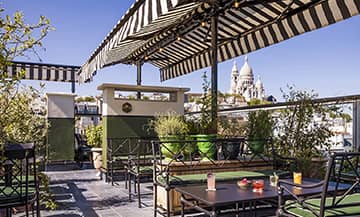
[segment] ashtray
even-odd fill
[[[240,187],[242,189],[246,189],[251,186],[252,181],[251,183],[251,181],[246,179],[243,179],[237,182],[238,187]]]

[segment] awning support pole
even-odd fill
[[[217,133],[217,100],[218,80],[218,60],[217,58],[218,54],[218,50],[217,46],[218,42],[218,19],[217,15],[215,15],[211,17],[211,45],[212,49],[211,56],[211,97],[212,95],[211,102],[211,112],[212,128],[214,131],[214,133]]]
[[[354,151],[360,151],[360,143],[359,145],[360,139],[360,100],[359,102],[358,100],[353,103],[353,139],[352,143],[354,148]]]
[[[72,81],[71,84],[71,92],[74,93],[75,93],[75,81]]]
[[[142,69],[142,64],[139,60],[136,64],[137,68],[137,85],[139,86],[141,85]],[[137,93],[137,99],[141,99],[141,93],[139,90]]]

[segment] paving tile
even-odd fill
[[[135,197],[131,202],[128,198],[128,190],[124,189],[124,182],[120,182],[113,186],[95,177],[96,171],[92,169],[87,169],[83,170],[79,170],[48,172],[51,182],[50,188],[54,195],[59,206],[56,211],[41,210],[41,217],[127,217],[153,217],[153,202],[152,195],[145,195],[142,197],[142,201],[146,206],[143,208],[138,208],[138,204]],[[151,183],[142,184],[142,193],[150,193],[152,185]],[[204,216],[197,214],[191,214],[186,217]],[[18,214],[14,217],[23,217],[25,214]],[[259,216],[270,216],[259,213]]]

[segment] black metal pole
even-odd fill
[[[218,19],[217,15],[215,15],[211,17],[211,44],[212,48],[211,57],[211,97],[212,95],[211,102],[211,114],[212,124],[214,132],[215,134],[217,131],[217,100],[218,80],[218,58],[217,60],[218,50],[217,46],[218,42],[218,31],[217,33],[218,27]]]
[[[140,86],[141,84],[141,80],[142,74],[141,76],[142,72],[142,64],[139,60],[136,65],[137,65],[137,85]],[[137,93],[137,99],[141,99],[141,93],[139,90]]]
[[[358,100],[353,103],[353,139],[352,144],[353,142],[353,147],[354,151],[358,151],[360,152],[360,133],[359,129],[360,121],[360,100],[359,102]]]
[[[74,93],[75,93],[75,81],[72,81],[71,86],[71,92]]]

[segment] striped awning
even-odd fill
[[[26,62],[12,61],[8,68],[7,73],[9,78],[16,76],[21,70],[25,70],[25,77],[22,79],[33,80],[55,81],[60,82],[78,82],[78,77],[77,73],[80,68],[79,66],[61,65],[51,64]]]
[[[108,36],[83,67],[80,72],[80,81],[89,80],[97,69],[116,63],[131,63],[142,59],[160,68],[160,75],[162,81],[177,77],[211,65],[211,47],[210,16],[218,13],[218,61],[220,62],[272,45],[301,34],[315,30],[359,14],[360,10],[360,0],[270,0],[266,1],[254,0],[238,0],[239,5],[235,6],[235,0],[228,0],[206,1],[147,0],[136,2],[133,6]],[[215,7],[200,2],[215,2],[219,4]],[[199,24],[205,21],[204,25]]]
[[[107,66],[119,63],[129,63],[127,57],[136,50],[151,40],[154,36],[171,27],[178,24],[182,17],[186,14],[190,13],[200,4],[186,0],[136,0],[136,1],[125,14],[101,43],[82,67],[79,73],[80,77],[80,82],[85,82],[91,80],[96,73],[97,70]]]

